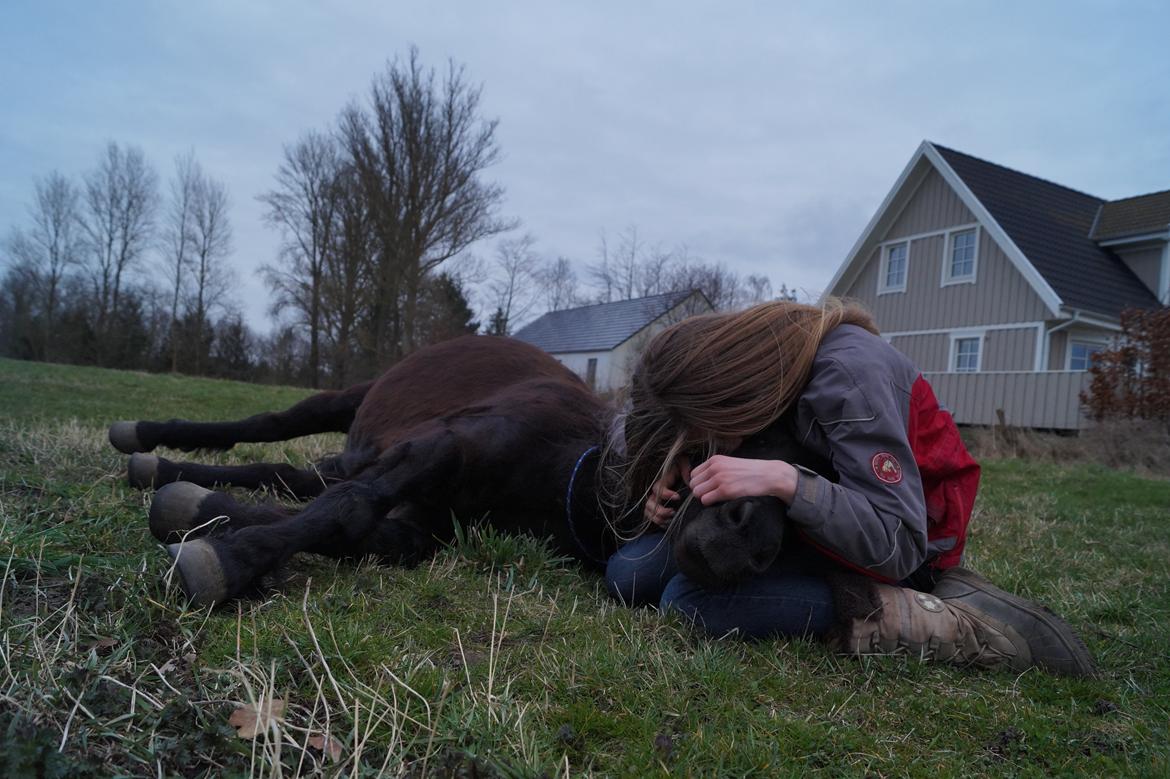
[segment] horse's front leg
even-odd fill
[[[390,561],[410,563],[431,552],[450,531],[442,511],[424,511],[419,496],[436,494],[439,487],[455,490],[463,458],[455,436],[446,429],[395,446],[376,464],[351,481],[332,486],[300,512],[280,522],[243,527],[222,535],[170,544],[168,548],[192,605],[201,606],[219,604],[254,590],[262,576],[283,564],[297,552],[318,552],[337,557],[377,556]]]

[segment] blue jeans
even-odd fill
[[[834,625],[833,599],[825,574],[832,564],[799,540],[786,544],[778,558],[766,572],[723,591],[706,590],[678,571],[669,542],[663,533],[647,533],[622,547],[608,561],[605,579],[611,595],[628,606],[656,605],[663,611],[673,609],[690,618],[708,633],[717,637],[732,633],[747,638],[822,636]]]

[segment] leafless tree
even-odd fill
[[[81,249],[78,222],[78,192],[72,183],[56,170],[35,183],[35,199],[29,209],[31,223],[27,231],[15,229],[6,243],[14,267],[20,267],[27,271],[41,298],[39,302],[43,309],[39,355],[44,360],[52,357],[52,337],[62,283],[70,268],[79,262]]]
[[[194,190],[192,232],[193,239],[191,264],[192,282],[188,298],[188,310],[193,321],[195,353],[195,373],[202,373],[207,355],[205,337],[209,323],[209,316],[213,309],[223,304],[233,281],[233,274],[225,261],[231,250],[232,233],[228,215],[228,196],[222,183],[205,175],[199,175]]]
[[[265,275],[276,296],[275,310],[292,309],[308,331],[309,343],[309,377],[312,388],[319,387],[321,378],[321,341],[323,321],[323,296],[330,251],[335,247],[339,198],[338,179],[340,164],[339,150],[333,138],[317,132],[308,132],[293,145],[284,147],[284,160],[278,170],[276,187],[258,198],[267,206],[265,221],[280,230],[283,238],[281,249],[282,268],[265,267]]]
[[[361,372],[371,376],[381,366],[373,365],[362,372],[354,363],[354,355],[362,345],[359,324],[364,312],[369,308],[375,238],[373,230],[373,217],[359,185],[356,172],[351,165],[342,165],[338,170],[334,188],[336,227],[331,231],[330,242],[324,254],[321,300],[321,322],[330,355],[329,368],[332,387],[348,386]]]
[[[468,84],[464,69],[450,62],[440,83],[434,70],[422,67],[417,49],[412,48],[406,61],[394,61],[372,82],[369,108],[353,103],[341,114],[340,133],[348,159],[354,165],[374,223],[373,298],[368,316],[370,359],[385,364],[415,347],[415,317],[422,280],[443,263],[479,240],[512,228],[514,224],[497,216],[503,188],[483,180],[483,171],[497,161],[499,153],[495,138],[496,121],[479,118],[480,88]]]
[[[194,224],[197,192],[204,174],[192,151],[175,157],[175,173],[169,184],[170,196],[163,215],[160,239],[160,254],[168,285],[169,313],[170,368],[172,372],[177,372],[180,352],[179,308],[185,292],[186,274],[190,271],[195,239]]]
[[[740,307],[746,307],[765,302],[772,299],[772,289],[770,280],[765,276],[757,274],[750,274],[744,278],[741,287],[741,296]]]
[[[717,311],[733,310],[740,300],[740,282],[737,275],[720,262],[712,263],[701,259],[689,257],[670,268],[668,284],[672,290],[701,289]]]
[[[537,280],[540,288],[543,292],[545,306],[547,311],[557,311],[571,308],[579,304],[577,277],[568,258],[559,256],[537,272]]]
[[[500,241],[497,247],[493,277],[489,284],[492,304],[495,310],[489,330],[494,335],[509,335],[517,322],[523,320],[536,305],[539,295],[537,279],[540,268],[540,257],[534,250],[535,240],[532,235],[526,234],[519,238]]]
[[[110,343],[109,322],[117,316],[124,279],[135,267],[151,244],[154,221],[157,186],[157,176],[140,149],[132,146],[123,147],[109,141],[96,169],[86,175],[82,222],[91,264],[91,272],[97,305],[96,328],[99,341],[99,362],[103,362]]]

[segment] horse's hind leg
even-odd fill
[[[167,547],[182,577],[184,589],[193,604],[201,606],[221,603],[252,590],[262,576],[280,565],[297,552],[312,551],[342,557],[379,556],[388,561],[411,563],[432,552],[452,530],[438,513],[422,511],[405,518],[396,515],[399,505],[413,502],[418,497],[435,494],[440,489],[453,490],[464,458],[455,437],[443,430],[396,445],[358,478],[332,486],[295,516],[270,525],[239,528],[221,537],[202,538]]]
[[[183,481],[204,487],[233,486],[251,489],[271,487],[299,500],[305,500],[321,494],[330,484],[344,479],[347,475],[343,456],[327,458],[311,468],[298,468],[286,463],[261,463],[233,466],[217,466],[186,462],[176,462],[148,454],[137,453],[131,456],[128,468],[128,481],[131,487],[143,489]]]
[[[208,490],[187,482],[178,482],[164,486],[154,495],[149,514],[149,528],[155,538],[168,545],[215,534],[230,534],[242,529],[284,522],[298,513],[295,509],[271,504],[244,505],[227,493]],[[336,558],[358,558],[372,555],[400,564],[416,562],[434,549],[445,526],[435,521],[436,510],[407,501],[392,508],[384,519],[372,525],[369,533],[361,543],[354,544],[343,536],[325,535],[303,550]]]
[[[109,430],[109,440],[116,449],[128,454],[151,451],[159,445],[188,451],[198,449],[228,449],[239,442],[265,442],[280,441],[321,432],[347,432],[357,410],[373,382],[368,382],[342,391],[329,391],[316,394],[283,411],[261,413],[242,420],[225,422],[192,422],[176,419],[164,422],[145,421],[113,423]]]

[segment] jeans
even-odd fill
[[[647,533],[622,547],[607,561],[606,584],[612,596],[629,606],[656,605],[664,611],[673,609],[688,617],[710,634],[717,637],[733,633],[745,638],[759,639],[777,637],[823,636],[834,624],[834,604],[825,573],[833,564],[807,545],[798,541],[787,543],[776,560],[766,572],[722,591],[706,590],[677,570],[670,543],[663,533]]]

